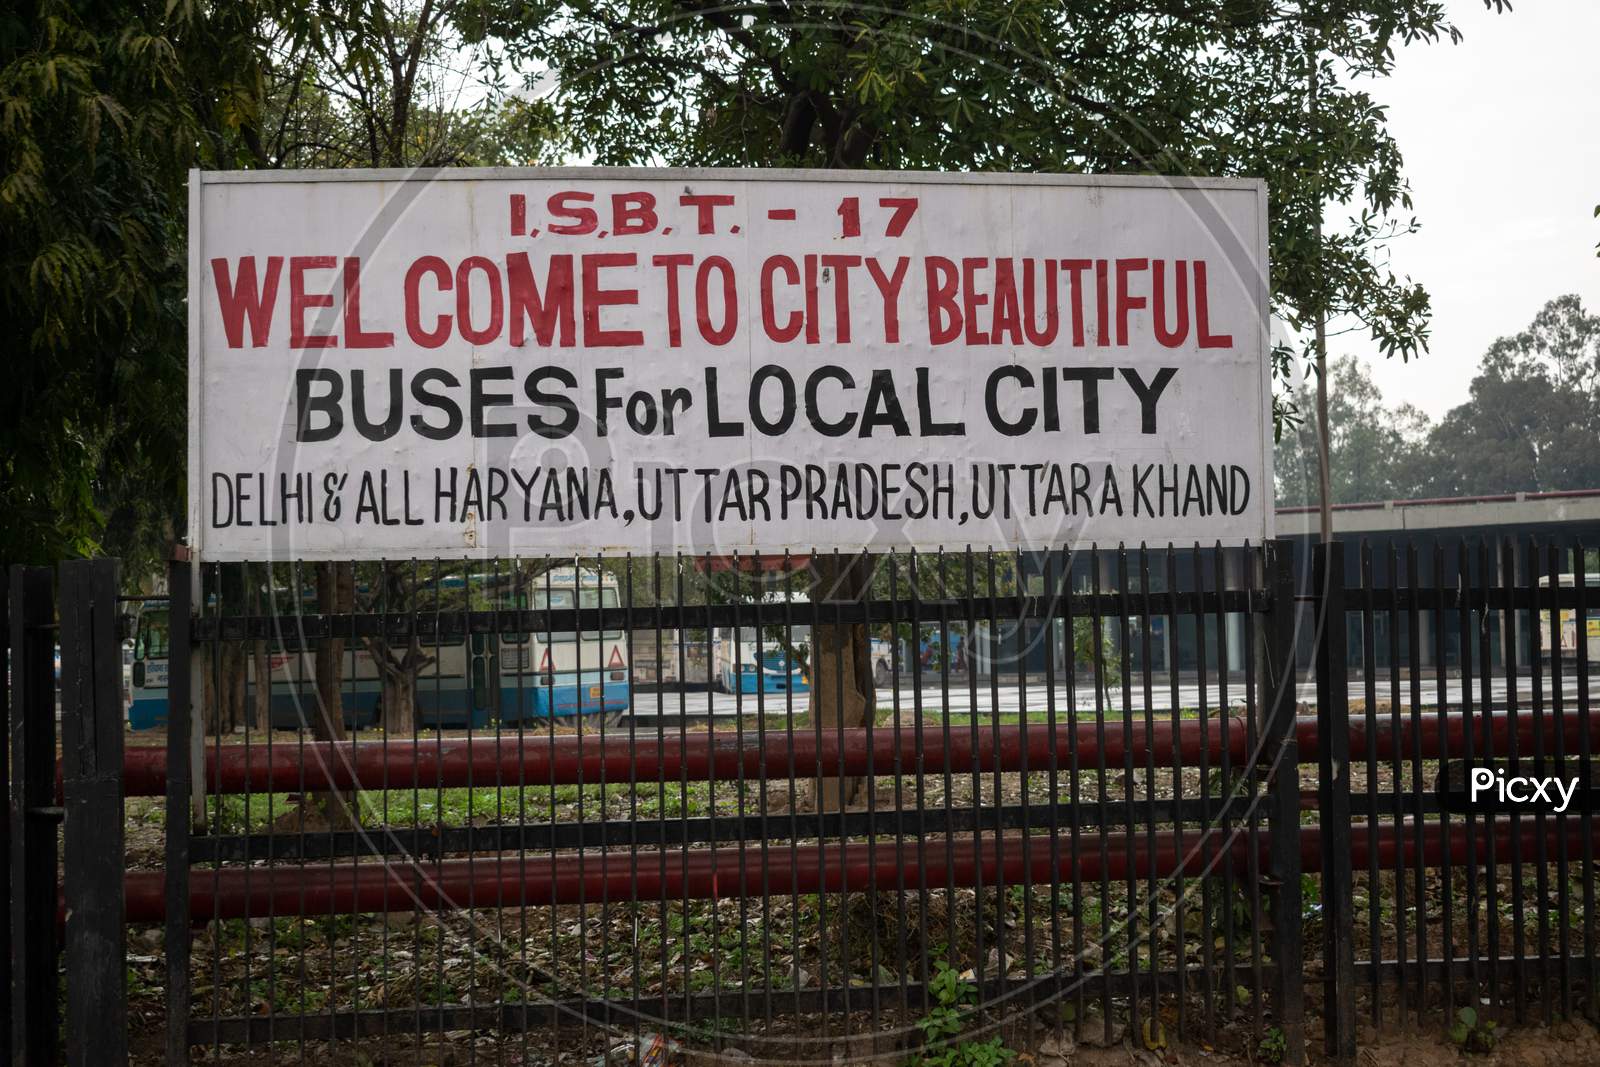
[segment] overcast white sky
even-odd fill
[[[1592,213],[1600,198],[1600,3],[1595,0],[1516,0],[1513,12],[1497,15],[1485,11],[1480,0],[1454,0],[1453,17],[1465,35],[1462,43],[1411,47],[1399,53],[1395,75],[1372,90],[1390,109],[1390,123],[1403,154],[1423,231],[1392,244],[1392,265],[1426,285],[1434,305],[1430,352],[1409,364],[1383,359],[1363,334],[1348,334],[1333,341],[1329,356],[1354,352],[1367,358],[1388,401],[1410,401],[1435,418],[1465,400],[1476,364],[1491,341],[1524,328],[1544,302],[1561,293],[1578,292],[1591,312],[1600,310],[1600,222]]]

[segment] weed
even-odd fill
[[[1257,1046],[1258,1057],[1263,1062],[1276,1064],[1283,1062],[1287,1053],[1287,1039],[1280,1027],[1270,1027]]]
[[[964,1028],[964,1008],[975,999],[976,991],[973,985],[965,980],[943,959],[935,960],[936,973],[928,985],[938,1003],[916,1024],[922,1030],[927,1046],[943,1046],[926,1052],[912,1063],[922,1067],[999,1067],[1012,1061],[1017,1055],[998,1036],[982,1041],[955,1041]]]
[[[1496,1022],[1489,1020],[1479,1020],[1476,1010],[1468,1005],[1458,1009],[1455,1021],[1447,1031],[1447,1038],[1459,1048],[1467,1052],[1486,1053],[1493,1051],[1497,1041]]]

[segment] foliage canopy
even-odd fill
[[[102,550],[149,563],[182,528],[185,388],[184,215],[189,167],[418,166],[588,160],[596,163],[1036,170],[1265,176],[1270,188],[1273,307],[1295,330],[1319,309],[1371,332],[1385,352],[1408,357],[1426,348],[1428,301],[1422,287],[1386,269],[1383,241],[1414,226],[1399,150],[1365,84],[1391,70],[1397,46],[1456,37],[1441,0],[1104,0],[1067,6],[1051,0],[918,0],[889,4],[812,0],[719,4],[695,0],[178,0],[171,2],[29,0],[0,18],[0,227],[0,305],[19,349],[0,411],[0,558],[19,562]],[[1351,204],[1351,220],[1318,236],[1324,206]],[[1288,374],[1290,350],[1275,353],[1279,373]]]

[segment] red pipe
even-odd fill
[[[1016,771],[1023,766],[1023,727],[1014,724],[980,731],[975,740],[969,730],[923,730],[920,741],[911,728],[887,726],[865,729],[798,729],[792,734],[769,731],[764,747],[755,747],[751,730],[742,739],[730,731],[672,736],[609,735],[604,742],[594,735],[476,737],[471,739],[296,743],[273,745],[270,755],[265,745],[210,747],[206,753],[208,793],[287,792],[361,787],[365,789],[618,782],[716,778],[787,779],[839,774],[890,773],[897,763],[909,774],[920,766],[929,771],[978,769]],[[166,751],[154,747],[126,749],[124,783],[127,796],[165,795]],[[1059,723],[1055,747],[1058,767],[1069,767],[1075,751],[1080,765],[1095,765],[1100,748],[1096,725],[1080,723],[1074,731]],[[1049,767],[1051,740],[1046,724],[1030,724],[1026,729],[1027,767],[1037,771]],[[1200,720],[1182,720],[1176,734],[1185,764],[1198,764],[1202,745]],[[1107,767],[1121,766],[1125,758],[1124,725],[1107,722],[1103,752]],[[1169,719],[1153,724],[1154,752],[1158,765],[1170,766],[1174,731]],[[1143,722],[1133,721],[1127,725],[1135,765],[1143,766],[1151,749]],[[1228,721],[1232,760],[1245,758],[1245,721],[1236,715]],[[1221,760],[1221,722],[1206,722],[1207,759],[1214,765]]]
[[[658,739],[647,735],[577,736],[489,736],[467,739],[297,743],[211,746],[206,749],[206,786],[211,793],[390,788],[565,784],[717,778],[776,779],[840,774],[858,775],[890,772],[897,764],[910,774],[918,767],[918,737],[910,728],[887,725],[868,730],[796,730],[791,743],[786,732],[769,731],[764,747],[756,747],[748,730],[743,748],[734,732],[701,732]],[[1022,768],[1023,726],[1009,725],[981,730],[976,740],[965,730],[923,730],[921,767],[943,772],[947,757],[952,772],[993,769],[997,751],[1001,770],[1013,772]],[[1094,724],[1079,722],[1075,732],[1058,723],[1055,750],[1057,767],[1068,768],[1075,752],[1080,766],[1120,766],[1125,762],[1124,725],[1121,720],[1106,723],[1103,751]],[[163,796],[166,788],[166,750],[159,747],[132,747],[125,751],[124,789],[127,796]],[[1465,756],[1465,716],[1430,714],[1421,719],[1422,756],[1427,760]],[[1156,766],[1171,767],[1174,731],[1170,719],[1155,721],[1151,746],[1142,721],[1135,719],[1128,726],[1134,764],[1143,767],[1153,746]],[[1378,712],[1375,759],[1411,758],[1415,732],[1410,715],[1402,712],[1398,746],[1391,712]],[[1507,752],[1511,718],[1504,712],[1472,717],[1475,755]],[[1202,746],[1200,719],[1184,719],[1175,733],[1184,765],[1198,766]],[[1049,766],[1051,742],[1046,725],[1027,725],[1027,767],[1039,771]],[[1299,761],[1310,764],[1319,758],[1316,717],[1303,715],[1296,722]],[[1229,759],[1238,767],[1247,759],[1245,720],[1236,714],[1229,719]],[[1350,719],[1350,759],[1365,760],[1369,744],[1364,714]],[[1205,754],[1212,767],[1221,762],[1221,721],[1214,718],[1205,721]],[[1564,751],[1579,752],[1583,723],[1571,712],[1561,717]],[[1518,751],[1525,756],[1534,751],[1535,725],[1531,712],[1517,715]],[[1545,751],[1555,752],[1556,719],[1549,713],[1544,718]],[[1600,714],[1591,721],[1591,749],[1600,753]]]
[[[709,899],[873,889],[884,891],[927,886],[994,884],[1002,871],[1007,884],[1053,885],[1072,876],[1067,839],[1059,838],[1055,866],[1049,838],[1033,835],[1025,863],[1022,835],[1010,832],[999,842],[993,837],[919,841],[833,842],[792,852],[786,842],[762,848],[759,842],[674,852],[595,852],[527,857],[494,856],[426,863],[373,863],[190,871],[191,919],[355,913],[680,899]],[[1153,851],[1146,832],[1080,836],[1076,877],[1091,881],[1173,875],[1200,876],[1224,838],[1217,830],[1185,833],[1181,858],[1173,830],[1155,833]],[[1421,854],[1426,867],[1438,867],[1447,851],[1454,864],[1465,864],[1471,839],[1481,864],[1492,832],[1498,862],[1536,859],[1539,841],[1531,820],[1525,819],[1514,837],[1509,818],[1468,826],[1455,821],[1447,839],[1439,822],[1423,825]],[[165,871],[139,871],[126,875],[126,915],[129,922],[159,922],[165,917]],[[1374,828],[1379,868],[1394,869],[1398,855],[1415,868],[1418,851],[1415,824],[1380,823]],[[1310,874],[1321,870],[1321,827],[1299,828],[1302,868]],[[1367,823],[1356,823],[1347,831],[1353,867],[1366,869],[1371,849]],[[1231,841],[1226,861],[1240,874],[1248,873],[1249,839],[1242,831]],[[1565,833],[1569,853],[1582,850],[1582,820],[1571,819]],[[1553,851],[1562,837],[1560,825],[1551,819],[1544,834],[1546,848]],[[1264,828],[1258,839],[1262,870],[1267,862],[1268,835]]]
[[[1480,868],[1486,864],[1492,830],[1496,864],[1506,863],[1515,855],[1523,861],[1536,861],[1541,842],[1533,818],[1523,815],[1514,835],[1510,818],[1480,819],[1470,829],[1459,817],[1450,823],[1448,839],[1440,822],[1425,822],[1421,829],[1423,867],[1440,868],[1447,852],[1453,866],[1465,867],[1471,842],[1475,850],[1475,862]],[[1409,820],[1397,827],[1393,822],[1379,823],[1376,828],[1377,859],[1379,870],[1394,870],[1401,858],[1408,870],[1417,868],[1418,836],[1416,822]],[[1371,849],[1369,822],[1354,822],[1348,835],[1353,869],[1358,872],[1368,868]],[[1320,827],[1308,827],[1301,830],[1302,868],[1309,873],[1320,872]],[[1581,853],[1583,842],[1583,819],[1567,818],[1564,837],[1570,854]],[[1543,844],[1549,855],[1555,853],[1563,836],[1560,819],[1548,818]],[[1593,837],[1600,844],[1600,827]]]
[[[1509,750],[1511,718],[1507,712],[1494,712],[1490,716],[1426,713],[1419,718],[1422,759],[1463,758],[1467,752],[1465,740],[1470,720],[1472,736],[1472,751],[1475,757],[1504,756]],[[1376,711],[1376,760],[1411,759],[1418,732],[1409,711],[1401,709],[1398,751],[1393,710]],[[1563,753],[1575,757],[1581,750],[1583,720],[1575,710],[1565,710],[1559,721]],[[1516,715],[1517,750],[1520,757],[1530,757],[1535,750],[1536,724],[1533,713],[1525,708]],[[1296,720],[1301,762],[1313,762],[1318,757],[1316,719],[1310,715]],[[1365,712],[1350,713],[1350,755],[1352,760],[1368,758],[1367,722]],[[1548,757],[1556,751],[1558,719],[1548,708],[1542,716],[1544,751]],[[1590,724],[1591,752],[1600,752],[1600,715],[1593,715]]]
[[[424,863],[260,867],[190,871],[190,910],[192,920],[265,916],[344,914],[443,908],[450,909],[677,899],[710,899],[876,889],[883,891],[929,886],[995,884],[1002,872],[1007,884],[1022,884],[1025,870],[1036,885],[1055,882],[1049,838],[1033,836],[1025,863],[1022,835],[1010,832],[1001,843],[990,835],[977,842],[970,835],[942,840],[809,845],[792,852],[786,841],[762,849],[758,842],[675,852],[644,852],[635,857],[627,850],[520,857],[497,856]],[[1101,834],[1080,836],[1077,871],[1082,880],[1141,878],[1171,874],[1179,865],[1175,834],[1168,830],[1157,833],[1153,852],[1143,832],[1107,836],[1103,864]],[[165,872],[143,871],[127,875],[125,893],[128,922],[159,922],[165,915]],[[1216,831],[1184,834],[1184,872],[1196,876],[1206,871],[1202,843],[1213,852],[1221,838]],[[1062,836],[1057,849],[1063,880],[1072,877],[1068,838]],[[1232,862],[1241,870],[1248,841],[1242,835],[1233,841]]]

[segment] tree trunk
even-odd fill
[[[249,729],[259,732],[271,730],[270,717],[271,675],[268,645],[263,639],[253,642],[251,649],[253,682],[252,703],[250,714]],[[252,588],[248,594],[252,614],[259,616],[263,612],[259,588]],[[267,574],[270,580],[270,567]]]
[[[415,730],[415,676],[410,670],[384,670],[382,689],[383,713],[383,728],[387,736],[396,737],[414,736]]]
[[[346,734],[342,711],[342,684],[344,639],[329,637],[319,641],[315,654],[315,664],[317,699],[310,723],[313,736],[319,740],[345,740]],[[319,611],[325,615],[353,612],[354,587],[352,564],[323,562],[316,565],[316,580]],[[352,824],[347,799],[335,791],[322,794],[322,804],[330,825],[346,828]]]
[[[819,610],[819,624],[814,628],[811,712],[826,736],[839,729],[865,726],[877,703],[872,673],[867,629],[864,624],[827,625],[830,614],[826,608]],[[848,557],[826,556],[812,560],[815,579],[811,595],[814,603],[823,600],[860,600],[871,582],[871,558],[864,553]],[[816,811],[840,811],[859,801],[871,785],[861,778],[837,776],[819,778],[813,788],[813,805]]]
[[[243,710],[245,698],[245,646],[241,641],[220,642],[213,669],[210,664],[204,672],[204,699],[203,718],[205,734],[215,736],[231,733],[244,719]]]
[[[258,640],[254,645],[254,683],[252,717],[252,729],[258,732],[270,731],[271,668],[267,642]]]
[[[327,637],[318,642],[315,653],[315,667],[317,699],[310,724],[314,736],[320,740],[344,740],[345,732],[342,711],[342,690],[343,658],[345,642],[343,638]],[[324,562],[316,564],[316,581],[319,612],[326,615],[353,611],[353,583],[347,575],[350,565]]]
[[[415,695],[417,673],[424,658],[419,642],[413,636],[404,656],[397,663],[385,642],[373,641],[369,647],[382,676],[382,726],[387,736],[414,736],[416,720]]]

